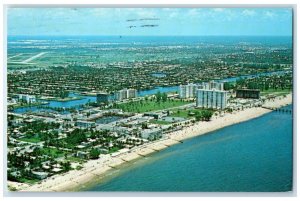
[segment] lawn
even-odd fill
[[[118,147],[112,147],[109,151],[108,153],[110,153],[108,154],[116,152],[121,149]]]
[[[178,117],[187,118],[191,118],[195,115],[189,115],[189,113],[196,113],[197,111],[200,112],[203,110],[201,109],[192,109],[186,110],[179,109],[175,110],[172,110],[173,113],[169,116],[174,117]]]
[[[162,125],[168,125],[172,123],[170,122],[159,120],[152,119],[151,121],[150,119],[150,123]]]
[[[59,157],[63,157],[65,153],[64,151],[59,150],[55,148],[44,148],[42,149],[43,153],[55,158]]]
[[[27,178],[21,177],[23,178],[19,178],[18,181],[22,183],[33,184],[34,184],[40,181],[40,180],[32,178]]]
[[[75,157],[71,156],[73,157],[68,157],[67,160],[69,160],[71,162],[76,162],[81,163],[85,161],[86,160],[80,159],[82,158]]]
[[[147,100],[147,101],[134,102],[119,104],[115,107],[121,109],[126,112],[130,112],[141,113],[147,112],[161,110],[176,107],[182,106],[188,104],[190,104],[190,102],[181,101],[179,100],[169,101],[169,100],[165,102],[159,102]]]
[[[21,138],[18,140],[31,143],[36,143],[41,142],[40,138],[35,137],[29,138],[28,138],[24,137],[26,138]]]
[[[261,91],[261,95],[266,96],[264,95],[269,95],[273,94],[271,95],[281,96],[290,94],[292,91],[288,89],[282,89],[284,90],[280,89],[268,89],[270,90]]]

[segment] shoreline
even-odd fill
[[[239,123],[259,117],[273,111],[265,108],[278,108],[292,103],[292,94],[290,94],[285,97],[278,97],[274,100],[265,102],[262,107],[248,108],[241,111],[236,111],[232,113],[227,113],[223,116],[214,117],[208,122],[198,122],[190,126],[182,128],[183,129],[166,134],[164,138],[157,141],[151,142],[132,149],[126,152],[118,152],[113,155],[106,155],[100,156],[100,158],[96,160],[90,160],[84,164],[82,170],[72,170],[66,173],[50,177],[38,183],[31,186],[15,182],[8,181],[8,185],[15,187],[20,191],[35,192],[71,192],[77,189],[81,189],[85,185],[92,182],[94,180],[99,178],[103,179],[108,171],[119,167],[120,165],[128,163],[155,152],[159,151],[175,144],[181,143],[184,140],[209,133],[216,130]]]

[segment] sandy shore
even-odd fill
[[[140,146],[115,156],[105,155],[101,156],[101,158],[97,160],[91,160],[84,164],[83,168],[80,170],[73,170],[63,174],[50,177],[37,184],[30,186],[9,182],[8,184],[15,187],[21,191],[39,192],[42,191],[65,192],[80,188],[85,184],[96,178],[104,177],[108,170],[115,168],[124,163],[128,163],[129,162],[166,148],[173,145],[181,142],[182,140],[197,136],[228,126],[261,116],[272,111],[273,110],[266,109],[262,107],[257,107],[255,108],[247,108],[242,111],[234,112],[231,114],[227,113],[222,116],[214,117],[208,122],[199,122],[191,126],[186,127],[181,130],[167,134],[164,139]],[[263,105],[265,107],[276,108],[284,106],[292,103],[292,96],[291,94],[283,98],[284,97],[279,97],[274,100],[268,101]]]

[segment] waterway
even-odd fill
[[[234,125],[200,136],[186,140],[181,144],[175,145],[149,156],[123,166],[108,173],[106,178],[82,190],[85,191],[153,191],[176,192],[182,191],[195,192],[278,192],[292,190],[292,144],[293,140],[292,121],[292,114],[288,112],[276,112],[274,111],[258,118]],[[291,106],[287,106],[286,109],[291,109]]]
[[[68,97],[78,97],[82,98],[78,100],[62,101],[56,101],[52,100],[46,101],[49,103],[45,106],[60,108],[79,108],[83,105],[89,102],[96,102],[96,96],[85,96],[74,93],[70,93]],[[138,91],[138,96],[141,97],[152,95],[156,94],[157,92],[166,93],[176,92],[177,94],[179,91],[179,86],[164,86],[160,87],[156,87],[152,89]],[[281,75],[287,72],[285,71],[276,71],[278,72],[259,73],[261,74],[254,75],[250,75],[237,77],[229,78],[218,80],[218,82],[234,82],[239,79],[243,78],[243,79],[247,78],[263,76],[272,75]],[[25,107],[19,108],[14,110],[15,113],[24,113],[30,111],[45,110],[45,109],[38,107],[35,106],[31,107]]]

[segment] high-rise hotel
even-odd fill
[[[197,84],[190,83],[186,85],[180,85],[179,88],[179,97],[183,99],[192,98],[198,97],[197,96],[197,91],[198,89],[209,90],[213,90],[211,89],[223,91],[224,89],[224,83],[220,82],[217,82],[211,81],[209,82]]]
[[[196,103],[197,107],[207,108],[220,109],[225,109],[227,105],[227,91],[224,91],[224,83],[213,82],[212,80],[212,82],[204,83],[202,83],[202,86],[196,90]]]
[[[137,96],[137,90],[135,89],[122,89],[124,90],[117,91],[115,94],[116,101],[117,100],[119,101],[127,99],[136,98]]]
[[[227,105],[227,93],[228,92],[219,90],[211,89],[213,90],[198,89],[197,92],[197,98],[196,103],[197,107],[209,108],[218,109],[225,109]]]
[[[185,85],[180,85],[179,88],[179,97],[183,99],[190,98],[195,98],[196,96],[196,89],[200,86],[196,84],[191,84],[193,83]]]

